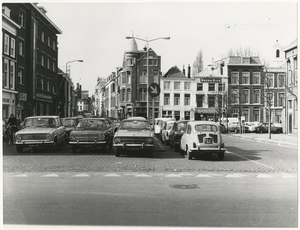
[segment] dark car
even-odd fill
[[[267,122],[263,122],[265,123],[262,123],[258,126],[256,128],[256,133],[268,133],[269,127],[269,123]],[[272,123],[271,122],[271,127],[270,132],[273,133],[283,133],[283,127],[277,126],[276,126]]]
[[[114,132],[116,132],[117,129],[120,125],[120,120],[116,119],[118,118],[113,117],[109,117],[107,118],[111,120]]]
[[[74,153],[78,150],[76,149],[85,148],[96,148],[100,147],[101,148],[106,149],[107,147],[112,148],[113,134],[111,127],[104,118],[85,118],[80,121],[75,130],[72,131],[70,135],[70,139],[69,143],[72,147],[72,152]]]
[[[179,120],[181,121],[176,121],[173,126],[172,130],[170,132],[169,137],[169,141],[170,147],[174,149],[175,152],[179,151],[179,147],[181,138],[186,128],[186,126],[189,121],[190,120]]]
[[[75,130],[75,129],[78,124],[83,118],[79,117],[66,117],[61,119],[64,127],[66,128],[65,139],[65,141],[69,142],[70,138],[70,135],[71,131]]]

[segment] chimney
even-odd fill
[[[183,64],[183,71],[182,71],[185,76],[185,66]]]
[[[190,74],[191,68],[189,64],[188,67],[188,76],[186,77],[190,78]]]

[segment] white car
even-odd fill
[[[176,119],[174,118],[155,118],[155,123],[154,130],[155,136],[157,136],[161,138],[161,133],[162,135],[161,131],[162,131],[163,122],[170,120],[176,121]]]
[[[197,155],[202,153],[209,154],[217,154],[220,161],[224,159],[225,150],[224,143],[222,139],[221,130],[219,124],[215,122],[209,121],[191,121],[187,123],[187,127],[181,139],[180,146],[180,151],[186,154],[188,159],[190,160]]]
[[[176,121],[170,120],[172,121],[166,121],[163,123],[162,132],[162,142],[166,144],[167,146],[169,143],[169,135],[172,129],[175,122]]]

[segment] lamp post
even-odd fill
[[[152,40],[153,41],[161,39],[169,40],[171,38],[169,37],[160,37],[152,39],[143,39],[133,36],[126,36],[126,39],[136,39],[138,40],[145,41],[147,45],[146,44],[147,50],[147,66],[146,64],[147,68],[147,90],[146,88],[147,95],[146,93],[147,97],[147,119],[150,120],[149,113],[149,96],[147,91],[149,86],[149,44]],[[154,120],[154,117],[153,118]]]
[[[83,60],[71,60],[73,61],[68,61],[66,64],[66,73],[68,76],[68,64],[74,62],[83,62]],[[72,113],[73,107],[72,109],[72,104],[71,106],[70,113]],[[77,100],[74,102],[77,103]],[[66,98],[69,98],[69,94],[68,97]],[[69,75],[70,77],[70,74]]]

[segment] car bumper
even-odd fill
[[[194,154],[208,153],[212,154],[225,153],[226,149],[221,147],[198,147],[196,148],[191,148],[190,151]]]
[[[96,141],[92,142],[78,141],[69,141],[69,144],[72,146],[80,147],[84,148],[93,147],[103,147],[107,145],[107,142],[105,141]]]
[[[144,144],[146,143],[138,144],[131,144],[122,143],[118,144],[115,144],[112,146],[119,150],[153,150],[154,146],[153,144]]]
[[[17,146],[28,147],[43,147],[52,146],[54,145],[54,141],[18,141],[15,143]]]

